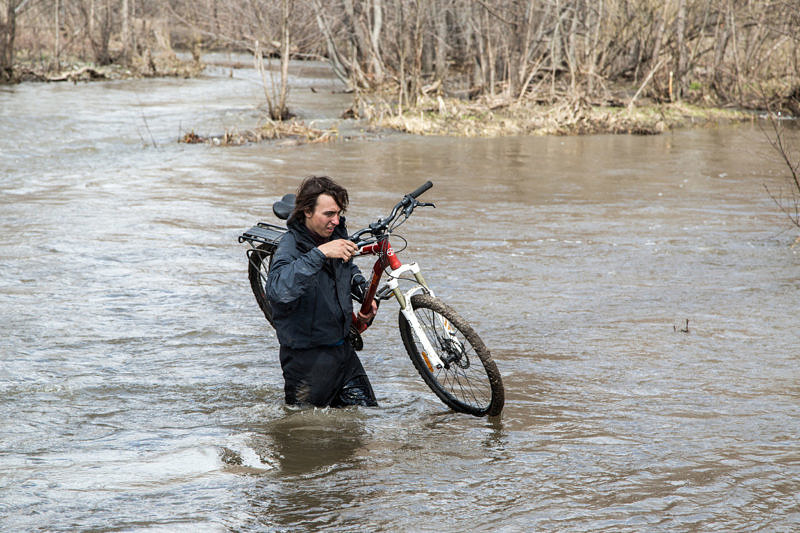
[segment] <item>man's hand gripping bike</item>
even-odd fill
[[[389,215],[354,233],[350,238],[359,248],[359,256],[376,255],[371,278],[364,294],[353,294],[363,314],[369,315],[373,302],[394,298],[400,306],[399,319],[400,334],[408,355],[424,381],[445,404],[456,411],[478,416],[497,416],[504,406],[504,390],[501,377],[489,351],[473,328],[449,306],[439,299],[425,281],[417,263],[402,264],[389,241],[394,230],[409,218],[416,208],[434,205],[420,202],[416,198],[433,186],[429,180],[396,204]],[[249,280],[256,300],[268,321],[272,324],[272,310],[265,291],[272,256],[281,237],[287,231],[285,227],[260,222],[239,236],[239,242],[248,242]],[[357,351],[363,347],[362,334],[370,326],[354,314],[350,340]],[[285,221],[293,209],[294,195],[289,194],[273,205],[273,212]],[[389,281],[379,288],[384,273]]]

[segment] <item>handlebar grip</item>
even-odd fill
[[[415,190],[408,195],[409,196],[413,198],[416,198],[422,194],[429,189],[433,187],[433,183],[429,180],[423,184]]]

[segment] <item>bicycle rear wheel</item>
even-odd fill
[[[260,245],[247,251],[249,265],[248,268],[248,275],[252,291],[259,306],[269,323],[274,327],[272,316],[272,309],[266,295],[266,286],[273,255],[276,248],[274,245],[260,244]]]
[[[477,416],[496,416],[501,412],[504,404],[504,390],[500,374],[488,350],[478,335],[466,321],[444,302],[429,295],[419,294],[411,297],[411,305],[423,331],[444,364],[444,368],[434,368],[430,363],[417,334],[403,314],[399,314],[399,325],[402,339],[411,360],[425,382],[442,401],[453,410]]]

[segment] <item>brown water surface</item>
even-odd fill
[[[231,148],[176,143],[186,130],[208,135],[257,123],[263,92],[253,71],[219,69],[200,79],[108,82],[77,86],[30,84],[0,89],[0,524],[3,530],[190,530],[524,531],[791,530],[800,527],[800,384],[797,317],[800,265],[794,236],[763,187],[782,191],[785,172],[757,126],[747,125],[673,132],[653,137],[451,139],[360,135],[357,124],[339,124],[357,138],[327,145],[287,146],[268,143]],[[436,186],[423,197],[438,208],[418,211],[400,232],[409,240],[401,259],[418,261],[438,294],[469,319],[491,350],[505,381],[507,400],[503,416],[491,421],[451,413],[427,390],[403,351],[393,304],[384,304],[361,354],[382,406],[377,409],[295,411],[284,407],[276,340],[248,289],[244,248],[235,241],[240,232],[259,220],[274,222],[268,206],[311,173],[333,175],[352,191],[351,231],[384,214],[404,194],[430,178]],[[306,67],[293,82],[292,105],[307,122],[330,126],[350,100],[319,67]]]

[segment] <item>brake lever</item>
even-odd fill
[[[416,207],[435,207],[435,203],[420,202],[415,199],[412,199],[411,203],[408,204],[403,211],[404,215],[405,215],[406,219],[410,217],[411,214]]]

